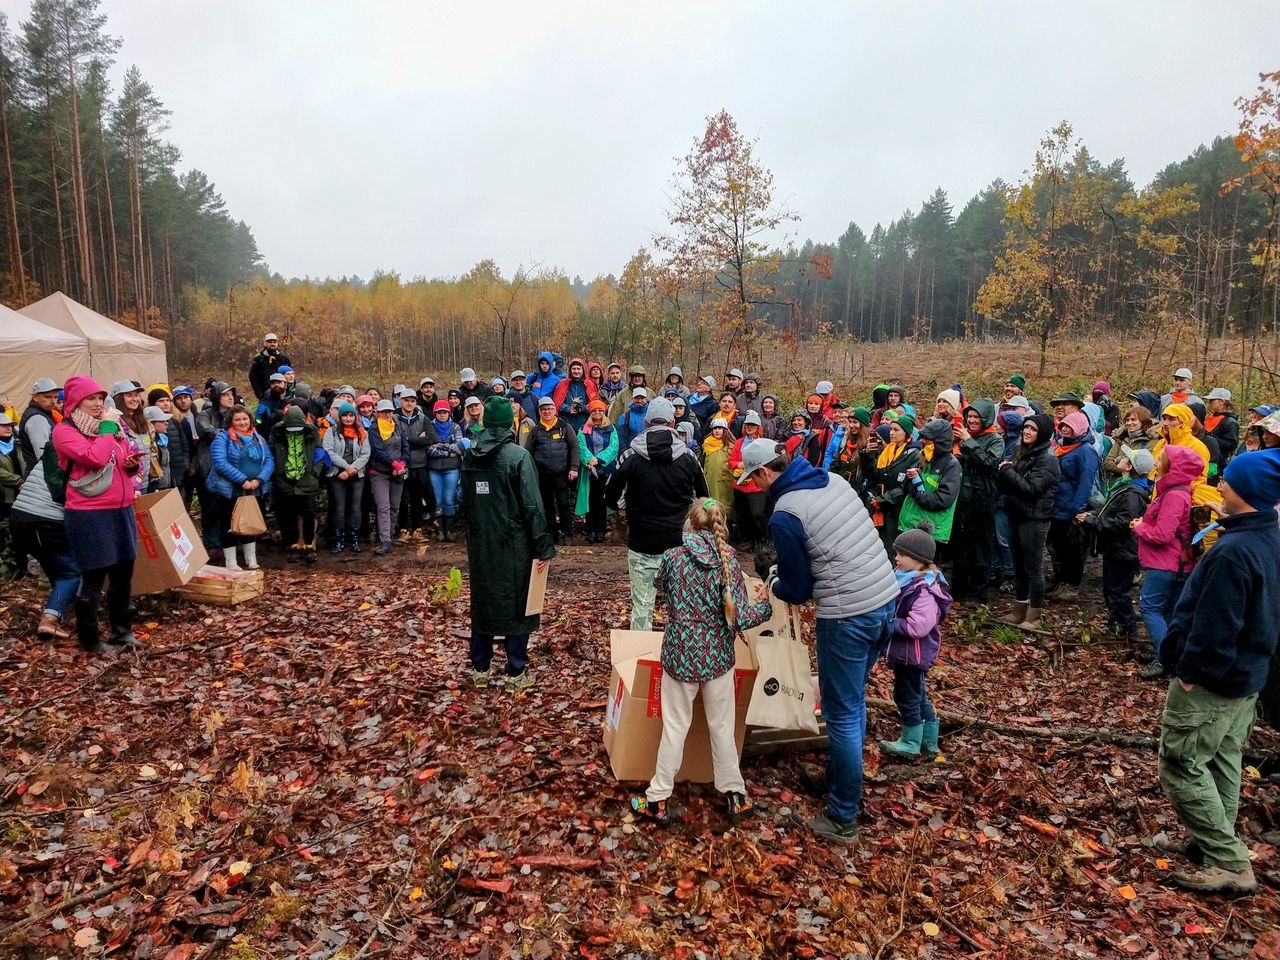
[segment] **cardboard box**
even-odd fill
[[[265,577],[262,570],[228,570],[223,567],[206,565],[202,567],[188,583],[174,590],[181,597],[199,602],[226,606],[239,604],[262,596],[265,584]]]
[[[142,496],[134,501],[134,509],[138,541],[132,588],[133,595],[153,593],[187,584],[209,559],[195,526],[186,511],[179,490],[172,489]]]
[[[662,729],[661,700],[662,667],[660,661],[662,632],[615,630],[611,632],[611,678],[603,728],[603,739],[614,775],[620,780],[649,780],[654,772]],[[686,741],[682,765],[676,777],[677,782],[709,783],[714,781],[709,735],[702,700],[695,700],[693,718]],[[737,659],[735,666],[736,721],[735,728],[737,747],[740,756],[746,730],[745,718],[756,672],[755,662],[747,645],[736,643]]]

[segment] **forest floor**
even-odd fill
[[[1172,864],[1148,844],[1180,833],[1160,789],[1152,746],[1022,732],[1021,728],[1096,728],[1155,736],[1164,689],[1136,679],[1131,649],[1100,634],[1093,602],[1055,604],[1046,636],[1029,638],[992,625],[985,609],[955,608],[931,682],[937,707],[1003,725],[946,723],[938,762],[913,764],[881,760],[874,740],[897,731],[891,712],[873,706],[868,740],[865,816],[858,844],[834,848],[789,825],[789,812],[816,813],[822,801],[804,790],[800,767],[823,756],[762,754],[743,761],[759,815],[734,827],[708,788],[677,787],[684,815],[669,827],[633,822],[600,740],[611,628],[627,625],[626,556],[620,545],[569,548],[553,566],[547,613],[531,647],[539,684],[523,694],[469,688],[467,593],[448,598],[442,584],[465,551],[461,547],[399,547],[387,558],[325,555],[314,568],[287,565],[265,548],[268,594],[236,608],[201,606],[165,594],[140,598],[142,652],[105,659],[33,640],[43,580],[28,577],[0,599],[0,821],[0,957],[112,956],[183,960],[219,958],[528,957],[1236,957],[1275,958],[1280,950],[1280,862],[1259,836],[1280,822],[1280,800],[1268,761],[1253,759],[1247,769],[1240,822],[1264,888],[1246,898],[1188,896],[1165,882]],[[1276,732],[1259,727],[1250,746],[1266,753],[1280,745]],[[872,695],[890,697],[889,671],[876,668]]]

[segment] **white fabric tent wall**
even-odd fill
[[[81,336],[88,342],[89,358],[89,373],[108,390],[115,381],[124,379],[137,380],[145,387],[152,383],[168,383],[166,348],[164,341],[148,336],[116,322],[58,292],[20,309],[20,313],[62,331]]]
[[[26,408],[34,382],[43,377],[52,378],[60,387],[69,376],[89,374],[89,347],[85,337],[54,328],[0,304],[0,393],[18,412]]]

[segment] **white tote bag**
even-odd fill
[[[808,649],[804,644],[785,637],[760,636],[753,639],[752,648],[759,667],[746,717],[747,724],[778,729],[803,731],[819,734],[819,726],[815,713],[814,686],[811,677]]]

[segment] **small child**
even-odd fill
[[[1137,624],[1132,595],[1133,587],[1139,568],[1137,539],[1131,528],[1132,522],[1146,511],[1153,487],[1148,475],[1155,469],[1155,460],[1149,450],[1124,445],[1114,467],[1122,476],[1108,489],[1105,504],[1095,513],[1082,513],[1076,519],[1094,528],[1097,535],[1097,548],[1102,557],[1102,583],[1110,627],[1127,638],[1136,636]]]
[[[894,541],[896,575],[900,589],[892,626],[892,634],[885,656],[894,673],[894,699],[902,721],[901,735],[897,741],[878,741],[881,751],[891,756],[912,757],[923,755],[932,758],[938,754],[939,724],[926,690],[927,671],[937,660],[940,647],[940,626],[953,602],[945,587],[945,579],[935,563],[936,547],[931,522],[922,519],[914,529],[902,532]]]
[[[661,697],[663,726],[654,775],[645,794],[630,797],[633,811],[663,823],[667,818],[667,802],[672,793],[675,776],[681,765],[695,698],[701,693],[710,736],[716,790],[725,795],[729,817],[737,819],[752,809],[739,766],[735,733],[735,641],[740,629],[762,625],[772,613],[769,598],[749,599],[745,579],[734,550],[728,544],[727,520],[721,505],[713,498],[703,498],[692,504],[684,524],[683,545],[664,552],[656,579],[656,587],[667,595],[667,622],[661,650]]]

